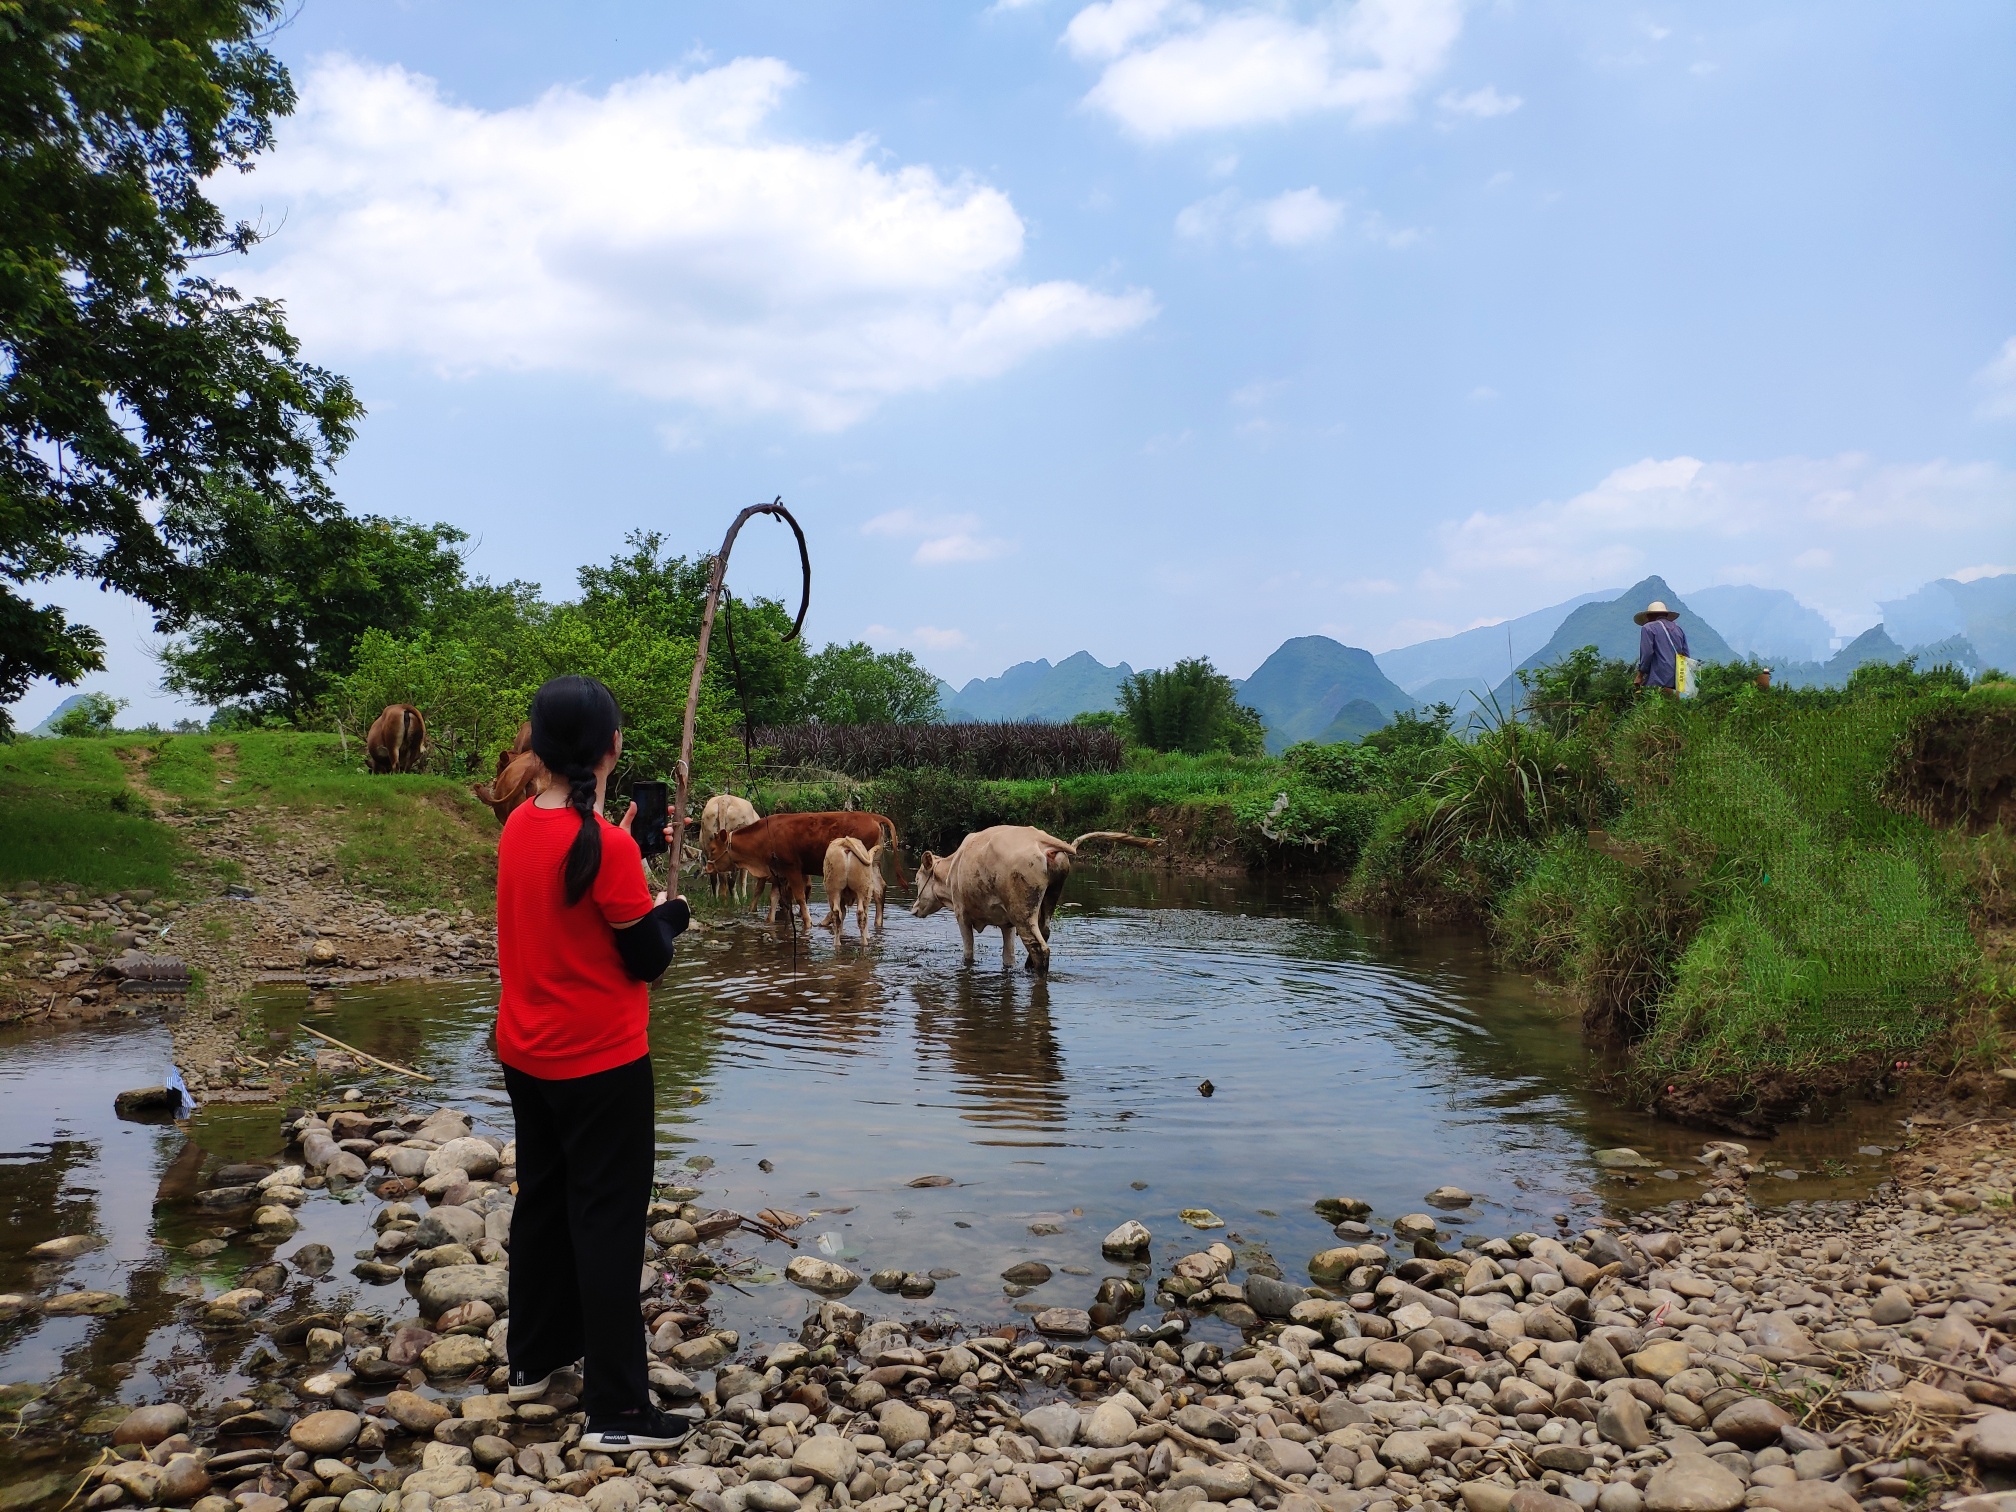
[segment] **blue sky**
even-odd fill
[[[352,509],[452,521],[478,536],[472,569],[571,593],[574,570],[641,524],[702,551],[740,505],[782,493],[812,534],[815,636],[908,646],[951,681],[1081,649],[1142,667],[1201,652],[1243,676],[1285,637],[1319,631],[1378,651],[1658,572],[1681,589],[1734,580],[1790,588],[1850,633],[1928,577],[2016,565],[2016,17],[2006,4],[1691,4],[1059,0],[972,6],[523,4],[308,0],[276,40],[304,97],[269,161],[218,192],[274,232],[235,281],[284,298],[312,357],[351,375],[371,412],[337,482]],[[111,687],[158,716],[142,622],[93,591],[67,594],[112,640]],[[740,547],[731,580],[745,592],[784,591],[791,569],[781,532]],[[61,695],[41,686],[19,708],[31,722]]]

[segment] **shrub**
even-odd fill
[[[1293,782],[1270,795],[1263,791],[1242,796],[1233,806],[1242,848],[1252,861],[1295,869],[1328,870],[1348,869],[1357,861],[1387,805],[1382,797],[1366,792],[1342,792],[1304,782]]]
[[[1634,683],[1636,668],[1630,661],[1603,657],[1595,645],[1587,645],[1570,652],[1556,663],[1516,673],[1523,692],[1522,711],[1530,720],[1558,736],[1582,730],[1596,720],[1606,724],[1627,713],[1641,693]]]
[[[78,700],[51,722],[50,729],[52,735],[65,738],[96,737],[114,733],[117,715],[128,706],[128,701],[97,692],[82,694]]]
[[[914,855],[928,849],[943,854],[955,849],[968,833],[1006,821],[1006,815],[984,782],[939,768],[922,767],[887,771],[870,786],[867,806],[886,815],[896,824],[905,847]]]

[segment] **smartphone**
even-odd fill
[[[630,830],[643,856],[647,858],[666,853],[670,848],[664,832],[668,819],[668,787],[664,781],[639,780],[632,783],[631,798],[638,809]]]

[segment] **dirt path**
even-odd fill
[[[48,969],[10,983],[18,1017],[95,1018],[146,998],[108,985],[100,968],[126,948],[173,956],[187,964],[196,981],[177,1014],[171,1006],[175,1059],[192,1091],[210,1100],[263,1098],[275,1090],[248,1033],[240,1001],[259,985],[297,984],[308,989],[426,975],[472,975],[495,971],[494,925],[467,910],[403,915],[342,885],[335,838],[307,815],[286,808],[245,805],[192,813],[149,780],[146,751],[128,757],[128,782],[161,822],[181,833],[194,853],[195,902],[148,911],[149,898],[129,893],[92,898],[55,889],[10,900],[0,924],[20,937],[55,910],[101,937],[42,952]],[[235,751],[219,745],[213,753],[228,774]]]

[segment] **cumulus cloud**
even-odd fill
[[[1977,382],[1987,391],[1977,412],[1984,417],[1998,419],[2016,419],[2016,337],[2011,337],[1992,361],[1977,374]]]
[[[1486,119],[1506,115],[1518,110],[1523,104],[1522,97],[1502,94],[1494,87],[1488,85],[1467,93],[1445,92],[1438,101],[1441,108],[1452,113]]]
[[[1186,0],[1100,0],[1078,12],[1064,32],[1063,45],[1080,61],[1101,66],[1101,76],[1084,101],[1144,141],[1163,141],[1196,132],[1278,123],[1317,112],[1343,112],[1357,125],[1379,125],[1407,117],[1421,88],[1440,71],[1463,25],[1459,0],[1339,0],[1304,20],[1281,8],[1211,8]]]
[[[1014,551],[1015,541],[985,533],[979,517],[971,514],[929,515],[906,509],[898,509],[876,516],[861,526],[864,534],[916,540],[911,559],[920,566],[941,566],[990,560]]]
[[[1236,188],[1223,190],[1183,209],[1176,218],[1175,231],[1182,239],[1209,242],[1226,236],[1242,245],[1261,240],[1286,248],[1309,246],[1329,239],[1344,218],[1344,206],[1311,187],[1283,193],[1265,201],[1248,203]]]
[[[1535,588],[1570,590],[1626,582],[1655,571],[1672,582],[1757,581],[1792,589],[1843,624],[1865,622],[1877,599],[1949,573],[1956,556],[1985,539],[2007,539],[2016,529],[2016,473],[1992,463],[1885,464],[1858,453],[1823,459],[1790,458],[1748,463],[1707,462],[1691,457],[1648,459],[1617,469],[1581,495],[1499,513],[1479,512],[1441,529],[1439,575],[1445,586],[1506,601],[1530,599]]]
[[[252,176],[216,185],[233,210],[279,227],[255,271],[259,290],[287,299],[293,325],[319,354],[412,356],[449,375],[504,371],[587,374],[655,399],[724,416],[779,414],[819,430],[848,426],[890,396],[998,374],[1050,346],[1125,332],[1153,316],[1147,292],[1104,293],[1074,281],[1016,282],[1025,227],[1006,194],[981,182],[945,179],[925,165],[883,166],[872,141],[797,142],[772,129],[772,115],[799,75],[777,59],[749,58],[694,72],[639,75],[596,95],[560,87],[523,106],[491,111],[452,102],[429,77],[339,56],[313,67],[279,146]]]

